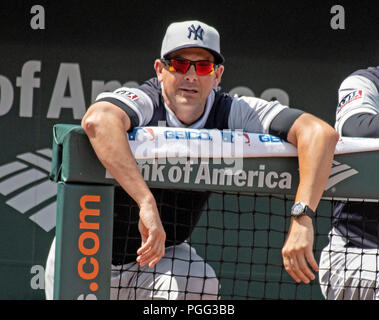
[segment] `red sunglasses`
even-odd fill
[[[213,74],[213,73],[215,69],[215,64],[212,62],[205,60],[193,61],[186,59],[173,58],[171,59],[162,59],[161,61],[169,65],[169,70],[175,72],[181,73],[182,74],[186,74],[189,69],[191,65],[193,65],[197,74],[198,75],[202,76],[209,75]]]

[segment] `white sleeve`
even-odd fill
[[[152,119],[154,110],[153,103],[151,99],[147,94],[140,90],[136,88],[131,88],[123,87],[111,92],[104,92],[98,95],[95,102],[100,101],[107,101],[112,103],[118,106],[126,112],[131,118],[136,119],[134,126],[144,126]]]
[[[378,91],[373,82],[365,77],[358,75],[353,75],[345,79],[341,84],[338,93],[338,104],[336,112],[336,119],[335,128],[341,136],[343,126],[346,120],[353,115],[359,113],[379,114],[379,96]]]
[[[288,107],[280,104],[278,101],[266,101],[262,99],[253,97],[246,97],[235,97],[233,99],[229,116],[228,123],[230,129],[241,129],[247,132],[254,133],[268,133],[271,122],[279,112]]]

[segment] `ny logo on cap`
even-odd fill
[[[194,36],[194,40],[201,39],[199,40],[203,40],[203,36],[204,30],[199,24],[197,28],[192,24],[189,28],[188,26],[189,35],[188,33],[188,39],[191,39],[192,33]]]

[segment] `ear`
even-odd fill
[[[217,87],[221,81],[222,76],[224,71],[224,66],[222,65],[218,67],[215,71],[214,87]]]
[[[163,72],[164,64],[160,59],[156,59],[154,63],[154,69],[155,69],[158,81],[161,82],[163,81],[163,77],[162,72]]]

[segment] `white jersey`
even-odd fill
[[[168,127],[182,127],[198,129],[204,128],[211,129],[215,128],[222,129],[241,129],[247,132],[258,133],[269,133],[270,123],[282,110],[290,108],[281,104],[277,101],[267,101],[253,97],[232,97],[217,90],[212,90],[207,100],[203,115],[194,123],[188,126],[180,121],[171,109],[167,106],[162,97],[161,90],[161,86],[155,78],[146,82],[138,88],[120,88],[112,92],[106,92],[99,94],[95,101],[108,101],[119,106],[128,114],[132,121],[132,126],[157,126],[159,121],[164,121]]]
[[[342,135],[342,128],[347,119],[356,114],[360,113],[379,114],[379,96],[378,89],[374,82],[362,75],[353,74],[345,79],[341,84],[338,93],[338,100],[339,102],[336,113],[336,119],[335,128],[340,135]]]

